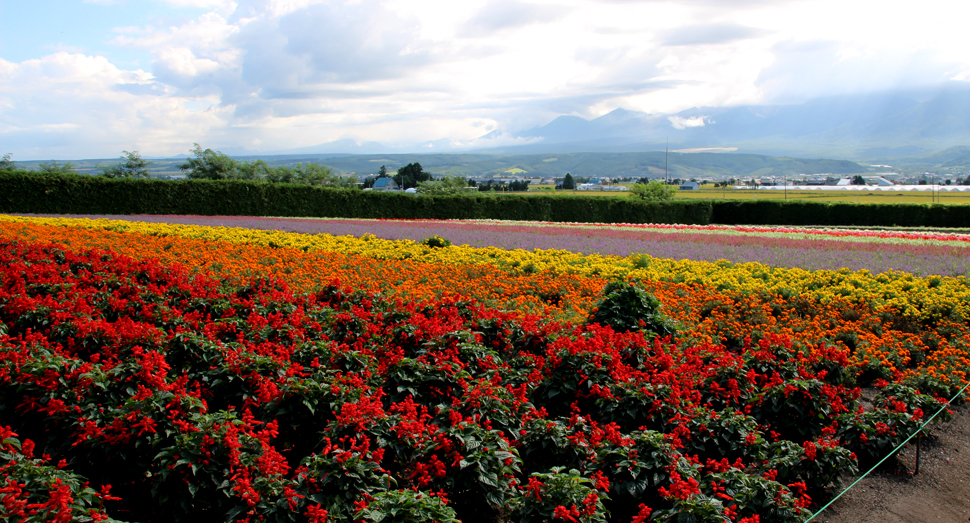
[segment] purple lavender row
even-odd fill
[[[741,236],[715,237],[686,233],[644,234],[642,239],[630,235],[580,229],[565,233],[560,229],[549,230],[539,227],[457,223],[356,220],[331,220],[218,216],[98,216],[74,216],[74,217],[103,218],[156,223],[235,227],[312,234],[350,235],[358,237],[368,233],[383,239],[419,241],[434,235],[442,236],[459,245],[508,249],[561,249],[573,252],[626,256],[643,253],[660,258],[706,261],[728,260],[736,263],[757,262],[776,267],[796,267],[810,270],[847,268],[851,270],[867,269],[874,273],[898,270],[921,276],[933,275],[954,276],[970,275],[970,252],[966,249],[944,249],[934,246],[908,245],[881,245],[859,242],[752,238],[745,240]]]

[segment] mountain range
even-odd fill
[[[873,159],[923,155],[951,147],[970,144],[970,88],[948,87],[918,91],[898,91],[820,98],[797,104],[779,105],[750,105],[730,107],[698,107],[672,114],[653,114],[618,108],[600,117],[587,119],[572,115],[563,115],[542,126],[519,131],[497,129],[475,141],[476,147],[456,146],[444,139],[422,144],[390,147],[374,142],[359,143],[349,139],[272,153],[277,154],[317,154],[330,153],[363,154],[421,152],[484,152],[498,154],[535,154],[581,152],[638,152],[664,150],[691,151],[704,150],[813,158]],[[490,147],[487,143],[510,139],[525,145]]]
[[[511,148],[503,148],[503,152],[519,152],[585,151],[622,152],[670,148],[674,150],[718,149],[748,153],[789,156],[864,159],[920,155],[970,143],[970,89],[951,88],[930,92],[893,92],[822,98],[796,105],[754,105],[722,108],[708,107],[695,108],[670,115],[649,114],[620,108],[600,117],[588,120],[574,116],[561,116],[543,126],[512,134],[516,138],[535,139],[533,144]]]

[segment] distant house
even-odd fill
[[[697,182],[693,182],[689,181],[690,182],[686,182],[682,183],[679,187],[679,190],[699,190],[701,185]]]
[[[372,190],[385,191],[394,191],[399,190],[399,186],[394,180],[393,178],[387,177],[376,179]]]

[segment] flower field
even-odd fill
[[[463,241],[462,229],[409,223],[411,239],[384,239],[360,230],[344,236],[282,231],[230,221],[234,228],[158,222],[0,216],[0,516],[24,520],[229,521],[702,522],[801,522],[845,475],[872,464],[915,430],[970,378],[970,282],[944,273],[922,276],[873,268],[815,270],[734,260],[670,259],[648,254],[541,248],[505,249]],[[964,255],[961,237],[750,230],[748,246],[777,240],[823,241],[864,252],[866,243]],[[712,239],[739,237],[716,229],[658,229],[649,234],[690,234]],[[416,241],[437,234],[463,246]],[[568,226],[549,226],[551,236],[567,237]],[[624,243],[622,234],[589,235]]]
[[[894,270],[920,275],[970,276],[970,236],[954,234],[746,227],[636,224],[572,224],[527,222],[400,220],[305,219],[219,216],[134,216],[112,218],[136,222],[214,226],[357,237],[369,234],[381,239],[419,241],[436,234],[444,236],[455,244],[481,248],[496,247],[503,249],[548,249],[619,256],[646,253],[658,258],[712,262],[726,260],[737,263],[757,262],[776,267],[795,267],[810,270],[865,269],[876,273]]]

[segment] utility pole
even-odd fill
[[[669,185],[668,178],[668,156],[669,140],[669,136],[666,140],[665,147],[665,186]]]

